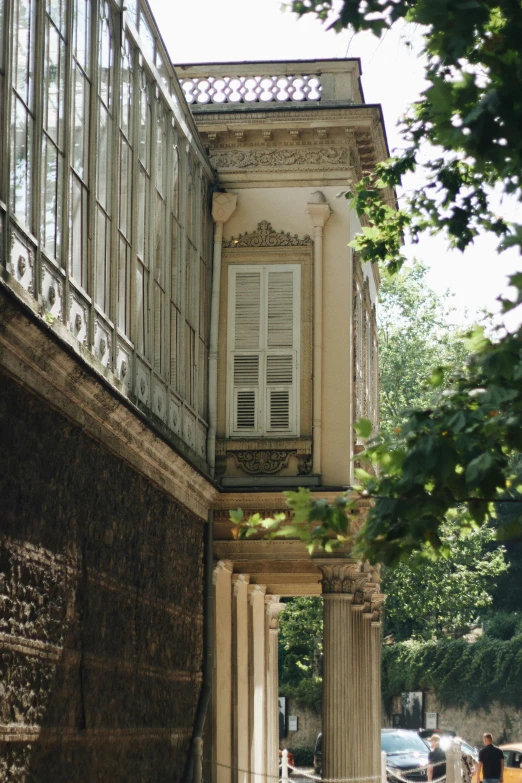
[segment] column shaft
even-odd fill
[[[234,583],[233,606],[233,690],[234,694],[233,715],[233,767],[237,770],[233,774],[233,783],[248,783],[250,766],[249,691],[249,629],[248,606],[248,585],[249,577],[244,575],[233,576]]]
[[[214,571],[214,642],[213,721],[213,752],[212,757],[215,762],[212,779],[217,783],[232,783],[231,771],[232,761],[232,628],[231,600],[232,592],[231,578],[232,564],[221,560]]]
[[[381,712],[382,708],[381,685],[381,623],[377,621],[371,621],[371,644],[372,666],[372,716],[373,720],[372,731],[372,744],[371,746],[374,750],[373,766],[374,768],[373,775],[379,775],[381,764],[380,752],[381,746],[381,738],[382,717]]]
[[[266,745],[265,724],[265,697],[265,607],[264,596],[266,588],[259,585],[249,586],[250,616],[249,620],[250,632],[249,644],[250,658],[250,764],[251,773],[249,783],[265,783],[263,776],[265,772]]]
[[[351,595],[340,593],[328,593],[323,595],[324,630],[323,635],[323,775],[327,778],[350,778],[354,776],[354,760],[351,728],[354,714],[354,695],[352,669],[350,656],[351,644]]]

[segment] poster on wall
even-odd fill
[[[423,704],[423,692],[410,692],[402,693],[402,705],[403,727],[409,729],[418,729],[423,727],[423,717],[424,713]]]
[[[286,697],[278,697],[279,721],[279,739],[283,739],[286,735],[287,732],[286,727]]]

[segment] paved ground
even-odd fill
[[[289,779],[290,783],[312,783],[309,777],[303,775],[299,773],[304,771],[308,775],[314,775],[313,767],[308,768],[303,766],[302,768],[298,768],[291,774]]]

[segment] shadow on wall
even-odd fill
[[[132,783],[144,780],[172,780],[183,771],[201,679],[202,641],[203,523],[41,401],[6,376],[0,375],[0,496],[3,502],[0,535],[0,780],[78,783],[91,780]]]

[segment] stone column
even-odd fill
[[[381,772],[376,760],[380,757],[380,680],[375,683],[375,650],[372,634],[372,617],[371,600],[378,587],[374,573],[354,560],[314,559],[322,574],[324,624],[323,647],[323,773],[326,778],[365,778],[369,781]]]
[[[249,701],[249,629],[248,606],[248,590],[249,576],[240,574],[232,576],[233,588],[233,640],[232,649],[233,685],[233,766],[235,770],[233,774],[233,783],[248,783],[249,778],[250,760]]]
[[[380,737],[382,725],[381,667],[381,649],[382,645],[381,634],[381,612],[386,596],[378,592],[372,595],[371,608],[371,645],[372,689],[372,746],[375,752],[373,762],[374,770],[373,775],[379,775],[381,770]]]
[[[213,709],[213,769],[212,780],[216,783],[232,783],[231,767],[232,763],[232,618],[231,584],[232,564],[227,561],[219,561],[215,567],[213,577],[214,599],[214,671],[212,695]]]
[[[339,564],[328,560],[315,560],[322,575],[323,613],[324,624],[323,639],[323,748],[322,752],[323,776],[329,778],[353,778],[354,746],[352,729],[355,706],[351,653],[352,647],[351,605],[353,598],[349,577],[354,561],[347,561]]]
[[[267,652],[266,669],[266,774],[272,776],[275,781],[278,777],[279,723],[278,692],[278,645],[279,613],[284,608],[284,604],[280,603],[278,597],[272,596],[266,596],[266,648]]]
[[[266,745],[265,724],[265,705],[266,701],[265,684],[265,605],[264,598],[267,587],[259,585],[249,585],[248,589],[249,597],[249,616],[250,706],[250,783],[265,783],[263,776],[265,772]]]

